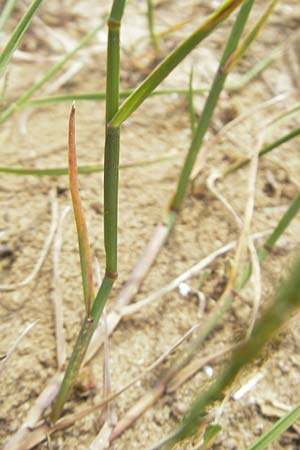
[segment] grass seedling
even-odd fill
[[[98,323],[108,297],[117,276],[117,240],[118,208],[118,183],[119,161],[120,133],[119,128],[110,128],[109,122],[118,109],[119,103],[120,45],[119,41],[120,37],[120,29],[121,21],[125,5],[125,0],[114,0],[108,22],[107,72],[107,79],[106,90],[107,94],[106,109],[106,126],[105,149],[104,178],[104,238],[106,257],[106,269],[104,278],[92,305],[91,312],[87,307],[87,314],[84,320],[78,337],[61,386],[52,408],[51,419],[54,423],[60,417],[63,406],[69,395],[90,341]]]

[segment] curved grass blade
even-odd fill
[[[42,77],[31,86],[13,103],[9,106],[3,112],[0,116],[0,123],[4,122],[7,119],[15,112],[24,107],[28,101],[36,91],[46,84],[69,60],[89,42],[104,25],[105,20],[98,25],[91,31],[85,35],[76,47],[65,55],[56,63],[48,70],[45,73]],[[71,100],[74,101],[74,98]]]
[[[300,405],[298,405],[283,417],[277,421],[273,426],[258,438],[247,450],[262,450],[266,448],[270,444],[276,440],[292,425],[300,418]]]
[[[11,35],[2,52],[0,56],[0,77],[3,75],[4,71],[10,60],[14,52],[26,31],[30,23],[42,1],[43,0],[33,0],[26,12],[20,21]]]
[[[130,114],[138,108],[138,107],[151,93],[171,72],[186,56],[222,22],[244,1],[242,0],[226,0],[216,11],[206,18],[194,32],[171,52],[150,74],[121,105],[117,112],[113,117],[110,122],[111,127],[117,127],[128,118]]]
[[[68,175],[69,172],[68,167],[37,168],[23,167],[14,167],[0,166],[0,173],[12,174],[21,176],[28,175],[36,176],[40,177],[45,176],[61,176]],[[175,159],[176,158],[175,154],[163,157],[129,163],[120,164],[120,170],[127,170],[125,169],[144,167],[151,165],[157,164]],[[89,164],[91,165],[78,166],[77,169],[78,174],[88,174],[100,172],[103,172],[105,166],[97,164]]]
[[[73,103],[70,115],[69,122],[68,156],[69,166],[69,182],[77,232],[79,247],[81,269],[84,297],[87,315],[89,318],[93,294],[93,275],[92,260],[88,236],[87,228],[79,192],[77,170],[75,135],[75,108]]]

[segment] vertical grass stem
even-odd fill
[[[104,194],[104,237],[106,256],[106,272],[103,280],[92,306],[90,317],[88,315],[84,320],[65,374],[61,387],[52,407],[51,418],[52,422],[57,421],[61,414],[63,406],[68,398],[92,337],[97,327],[107,299],[117,276],[117,231],[118,199],[118,174],[120,137],[118,128],[112,129],[108,126],[109,121],[118,109],[119,100],[119,96],[120,38],[120,25],[125,5],[125,0],[114,0],[108,22],[107,72],[106,99],[106,122],[105,155]]]

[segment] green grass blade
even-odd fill
[[[300,209],[300,192],[294,198],[285,214],[284,214],[272,233],[266,241],[262,248],[258,252],[259,259],[261,262],[266,258],[267,253],[271,252],[279,238],[280,238]]]
[[[106,95],[105,91],[95,91],[97,92],[85,93],[81,93],[65,94],[48,96],[31,99],[26,103],[29,105],[39,105],[51,103],[70,101],[71,102],[79,100],[93,101],[102,100],[106,100]],[[180,88],[166,88],[162,89],[157,89],[149,95],[153,96],[168,95],[173,94],[186,95],[189,93],[189,89]],[[127,89],[120,91],[120,98],[127,98],[133,93],[134,89]],[[201,94],[205,93],[209,91],[209,87],[202,87],[193,89],[193,94]]]
[[[2,31],[14,8],[17,2],[17,0],[7,0],[1,14],[0,19],[0,32]]]
[[[108,23],[109,28],[108,37],[107,62],[106,93],[107,91],[106,104],[106,127],[105,146],[104,169],[104,240],[106,256],[106,274],[116,279],[117,273],[117,254],[118,232],[118,195],[119,173],[120,133],[120,127],[110,127],[110,122],[112,118],[118,110],[119,106],[120,76],[120,25],[125,5],[125,0],[114,0],[112,11]]]
[[[192,135],[194,134],[196,123],[196,115],[194,105],[194,99],[193,80],[193,68],[192,68],[190,73],[189,82],[188,101],[189,116],[190,120],[190,125],[192,133]]]
[[[300,127],[297,127],[292,130],[286,134],[282,136],[282,137],[263,147],[258,156],[262,156],[268,153],[277,147],[290,140],[300,135]]]
[[[214,382],[208,390],[196,398],[192,404],[177,433],[163,448],[166,450],[171,448],[178,442],[190,437],[196,432],[202,419],[206,415],[208,406],[217,401],[222,399],[225,389],[229,387],[235,380],[241,369],[253,361],[259,354],[264,346],[274,335],[288,318],[293,310],[299,308],[300,304],[300,254],[295,259],[290,275],[281,287],[277,296],[271,307],[266,311],[256,325],[250,338],[239,346],[233,353],[230,362],[224,370]]]
[[[230,72],[237,64],[243,56],[253,42],[257,37],[260,32],[266,24],[275,7],[279,0],[271,0],[271,1],[264,12],[251,30],[243,40],[236,50],[232,54],[223,68],[224,71]]]
[[[68,167],[39,168],[21,167],[12,167],[0,166],[0,173],[12,174],[17,175],[24,176],[28,175],[41,177],[46,176],[64,176],[69,174]],[[132,168],[146,167],[146,166],[158,164],[164,162],[170,161],[176,158],[176,156],[171,155],[163,157],[129,163],[124,163],[119,166],[120,170],[124,170]],[[105,166],[97,164],[89,164],[91,165],[78,166],[78,174],[88,174],[100,172],[103,172]]]
[[[43,0],[33,0],[26,12],[20,21],[11,35],[2,52],[0,56],[0,76],[1,78],[8,64],[14,52],[26,31],[30,23],[42,1]]]
[[[28,89],[12,104],[0,115],[0,123],[4,122],[7,119],[15,112],[24,107],[28,101],[36,91],[46,84],[53,76],[57,74],[66,63],[92,39],[101,28],[105,25],[105,20],[87,34],[86,34],[76,47],[64,56],[55,64],[36,82]]]
[[[73,104],[71,111],[69,121],[68,153],[69,171],[69,182],[73,208],[76,225],[78,239],[80,259],[81,271],[83,288],[84,300],[86,308],[86,313],[89,318],[91,305],[93,297],[93,274],[92,259],[88,236],[87,228],[80,196],[79,192],[77,162],[76,155],[75,132],[75,108]]]
[[[191,173],[197,157],[202,145],[204,137],[211,122],[212,117],[220,95],[223,89],[228,74],[223,72],[222,68],[232,53],[237,47],[238,43],[243,31],[254,2],[254,0],[246,0],[241,7],[239,13],[233,26],[220,62],[219,68],[214,79],[207,99],[196,129],[181,172],[174,197],[170,206],[172,210],[176,211],[180,210],[186,193]]]
[[[130,114],[138,108],[138,107],[151,93],[172,71],[185,57],[223,21],[244,1],[242,0],[226,0],[214,13],[207,17],[195,31],[169,54],[150,74],[122,104],[119,109],[110,122],[112,127],[117,127],[128,118]]]
[[[267,144],[261,149],[259,153],[259,157],[261,157],[267,154],[281,145],[293,139],[298,136],[300,136],[300,127],[296,127],[298,128],[295,128],[278,139],[277,139],[269,144]],[[228,167],[224,172],[222,176],[223,177],[224,177],[233,172],[245,166],[250,162],[250,158],[247,158],[240,160],[233,164]]]
[[[283,417],[276,422],[273,426],[257,439],[247,450],[262,450],[266,448],[270,444],[276,440],[292,425],[300,418],[300,405],[298,405]]]

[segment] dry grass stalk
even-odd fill
[[[5,366],[8,362],[12,356],[15,350],[18,346],[21,341],[30,331],[36,324],[38,322],[33,322],[26,326],[25,328],[15,341],[11,347],[7,352],[5,355],[1,355],[0,366],[0,377],[5,367]]]

